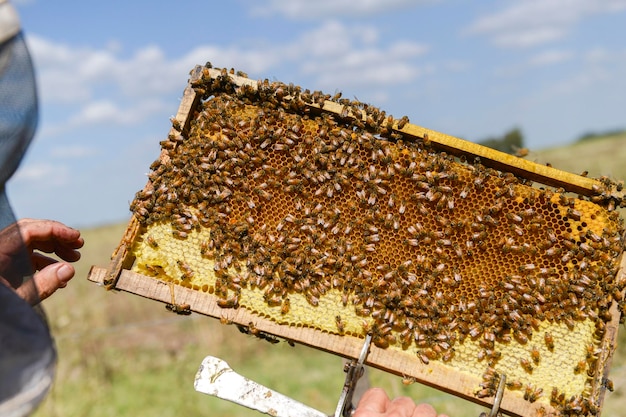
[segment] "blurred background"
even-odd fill
[[[157,158],[192,67],[206,63],[247,72],[250,78],[275,80],[370,103],[399,118],[405,115],[415,124],[514,153],[529,148],[526,158],[573,172],[590,171],[591,176],[607,175],[618,180],[626,178],[626,76],[626,0],[546,0],[465,2],[456,0],[268,0],[147,2],[113,0],[105,2],[14,0],[36,66],[41,114],[37,136],[16,176],[8,183],[8,193],[17,216],[56,219],[84,230],[86,245],[75,282],[45,303],[60,352],[58,381],[37,415],[45,416],[178,415],[259,415],[193,392],[193,377],[204,355],[221,356],[242,373],[328,413],[333,411],[344,376],[339,361],[331,355],[281,343],[277,347],[241,334],[236,329],[199,316],[179,317],[167,312],[162,305],[127,294],[108,293],[85,280],[91,265],[105,266],[128,221],[130,200],[145,185],[150,163]],[[373,372],[372,382],[387,388],[392,395],[407,394],[420,401],[429,401],[451,416],[476,416],[484,409],[418,385],[403,386],[401,378]],[[612,371],[616,391],[608,396],[604,416],[622,415],[618,405],[624,396],[626,352],[620,342]]]

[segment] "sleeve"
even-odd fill
[[[38,118],[38,107],[35,77],[31,58],[22,34],[17,16],[11,4],[4,0],[0,0],[0,167],[0,187],[4,188],[6,182],[16,170],[34,135]]]
[[[10,286],[0,283],[0,416],[19,417],[30,415],[44,398],[52,384],[56,363],[56,350],[42,311],[32,307],[22,300]],[[5,194],[5,184],[15,171],[34,135],[38,118],[37,97],[32,63],[23,36],[15,9],[5,0],[0,0],[0,229],[4,229],[16,221]],[[20,262],[20,258],[29,255],[25,249],[11,258],[10,263],[22,265],[16,276],[21,279],[32,273],[32,266],[27,262]],[[3,266],[6,262],[2,261],[0,265],[0,276],[12,280]],[[0,241],[0,245],[9,243]]]

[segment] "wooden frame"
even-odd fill
[[[218,306],[216,297],[179,286],[169,285],[161,281],[130,271],[135,260],[131,251],[133,243],[141,234],[142,230],[138,220],[133,216],[107,268],[93,266],[87,279],[112,289],[125,291],[168,304],[175,298],[177,306],[185,305],[184,310],[198,313],[239,325],[248,326],[251,322],[259,331],[349,358],[357,358],[361,349],[363,338],[325,333],[311,328],[282,326],[242,309],[226,309]],[[479,157],[484,165],[501,170],[550,186],[561,187],[568,191],[619,203],[625,199],[622,189],[608,188],[599,181],[544,166],[408,123],[398,130],[397,121],[393,127],[414,140],[430,142],[436,149],[452,154],[469,158]],[[409,375],[418,381],[488,407],[493,403],[493,397],[479,399],[473,394],[482,380],[462,374],[437,361],[424,365],[412,354],[396,350],[382,349],[373,346],[366,361],[368,365],[399,375]],[[611,310],[612,320],[607,324],[600,357],[597,362],[597,373],[603,377],[597,379],[590,397],[597,407],[601,408],[606,388],[601,382],[608,374],[612,354],[615,349],[620,315],[615,302]],[[169,133],[170,137],[182,138],[188,130],[194,109],[200,98],[193,86],[206,70],[215,78],[221,74],[220,70],[196,67],[192,72],[174,122],[179,128],[173,127]],[[505,394],[500,405],[502,411],[511,415],[556,415],[556,411],[542,403],[530,403],[519,396]],[[310,105],[340,115],[344,111],[343,106],[331,101],[326,101],[323,106]],[[229,75],[239,85],[256,86],[256,82],[236,75]],[[626,280],[626,257],[622,255],[617,280]],[[168,158],[167,153],[163,152],[161,158]]]

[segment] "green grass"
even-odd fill
[[[590,140],[577,142],[568,146],[553,148],[531,152],[526,159],[532,160],[543,164],[549,163],[555,168],[579,174],[587,170],[590,177],[596,177],[607,176],[616,180],[626,180],[626,131],[618,134]]]
[[[194,391],[193,382],[198,366],[207,354],[223,358],[238,372],[328,414],[334,411],[344,377],[341,360],[336,356],[302,346],[291,347],[284,343],[273,345],[241,333],[233,326],[221,325],[219,321],[195,314],[185,317],[167,312],[162,304],[125,293],[109,292],[86,280],[91,265],[107,266],[111,253],[121,238],[126,225],[122,224],[83,230],[86,243],[81,261],[77,265],[77,275],[69,286],[45,302],[51,327],[56,339],[59,355],[57,378],[52,390],[35,415],[39,417],[114,416],[259,416],[259,413]],[[573,172],[589,170],[591,176],[608,175],[617,179],[626,178],[626,134],[613,137],[580,142],[570,146],[531,153],[528,158]],[[434,405],[438,411],[456,417],[476,417],[484,408],[433,389],[417,384],[404,386],[401,378],[375,370],[370,373],[371,385],[384,387],[391,396],[407,395],[419,402],[425,401]],[[622,330],[610,377],[614,380],[616,391],[607,395],[603,416],[623,416],[623,403],[626,392],[626,332]]]

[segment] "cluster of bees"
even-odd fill
[[[527,180],[483,166],[479,160],[465,161],[431,149],[428,143],[406,142],[397,129],[409,121],[405,118],[395,120],[374,107],[277,82],[235,86],[226,72],[217,78],[205,76],[194,87],[202,97],[188,130],[160,143],[167,156],[152,164],[148,187],[138,193],[130,208],[143,225],[170,223],[174,238],[184,240],[195,231],[210,230],[210,236],[197,247],[201,256],[212,262],[216,281],[210,289],[222,307],[238,307],[241,292],[251,289],[261,290],[266,304],[288,314],[290,294],[302,294],[313,309],[329,291],[340,291],[342,304],[364,319],[360,334],[371,333],[376,347],[414,347],[425,365],[433,360],[450,361],[455,355],[455,345],[469,339],[480,342],[480,357],[491,369],[502,358],[497,344],[540,342],[552,351],[556,342],[548,331],[533,338],[542,322],[561,323],[570,328],[585,320],[593,321],[596,341],[602,338],[612,302],[621,300],[622,284],[614,280],[622,247],[622,224],[617,214],[579,196],[569,196],[562,190],[535,187]],[[181,282],[190,279],[197,272],[182,260],[177,260]],[[340,115],[324,113],[324,103],[331,98],[345,107]],[[494,395],[494,374],[490,373],[481,395]],[[526,387],[525,397],[532,402],[542,395],[540,388]],[[529,373],[540,359],[537,355],[518,364]],[[336,333],[359,333],[346,328],[338,315]],[[585,367],[593,370],[593,355]]]

